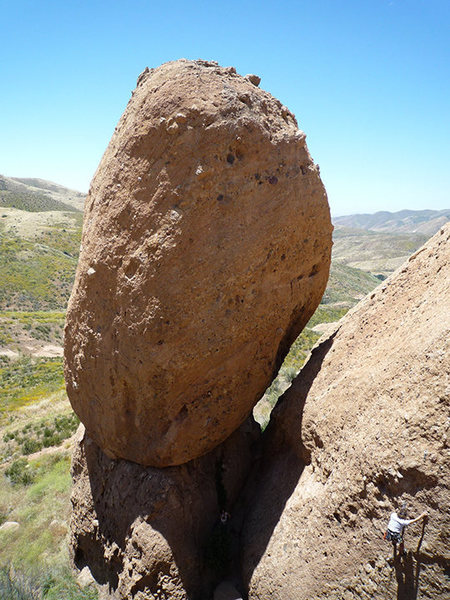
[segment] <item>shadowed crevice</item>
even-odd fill
[[[265,552],[274,530],[280,519],[286,504],[298,484],[305,466],[310,458],[301,441],[302,421],[304,405],[311,386],[320,369],[327,354],[332,347],[335,333],[313,350],[307,364],[294,381],[291,387],[279,400],[272,413],[270,422],[262,437],[260,455],[255,457],[255,461],[246,487],[238,502],[238,509],[233,520],[234,528],[240,532],[239,543],[239,550],[236,554],[235,577],[240,577],[240,587],[247,591],[254,571]],[[284,414],[289,410],[289,418]]]

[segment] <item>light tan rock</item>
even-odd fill
[[[5,521],[0,527],[0,531],[13,531],[20,528],[20,523],[13,521]]]
[[[66,535],[68,531],[68,528],[66,523],[58,519],[54,519],[50,522],[49,526],[49,530],[53,536],[58,537],[62,537]]]
[[[85,588],[91,586],[95,586],[96,582],[88,566],[86,566],[76,575],[76,581],[80,588]]]
[[[262,468],[257,472],[242,539],[244,579],[249,589],[249,599],[295,600],[410,599],[420,597],[439,599],[448,595],[449,536],[450,528],[449,492],[450,480],[448,436],[450,388],[449,384],[450,302],[450,223],[409,259],[403,267],[345,316],[335,334],[320,344],[277,407],[268,429]],[[406,502],[412,518],[427,510],[429,523],[409,525],[405,535],[407,557],[393,561],[392,545],[382,539],[391,511]]]
[[[214,448],[243,422],[270,383],[288,349],[318,305],[328,278],[332,230],[325,190],[293,115],[276,99],[230,69],[203,61],[180,60],[143,73],[95,174],[86,203],[81,254],[73,293],[68,308],[65,341],[65,374],[69,399],[90,435],[109,456],[125,458],[145,465],[164,466],[183,463]]]
[[[73,562],[82,573],[87,566],[98,584],[109,589],[108,597],[124,600],[144,600],[148,598],[163,600],[179,600],[211,598],[213,589],[227,574],[229,556],[233,546],[231,532],[220,521],[221,512],[233,513],[234,504],[245,481],[253,456],[253,447],[259,436],[259,428],[250,418],[225,442],[210,453],[184,465],[162,469],[142,466],[132,462],[109,459],[86,434],[83,426],[78,430],[72,466],[73,486],[70,546]]]

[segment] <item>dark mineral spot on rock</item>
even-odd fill
[[[312,268],[310,274],[309,272],[309,277],[315,276],[318,272],[318,269],[319,265],[315,264],[314,264]]]

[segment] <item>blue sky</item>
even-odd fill
[[[85,192],[140,73],[145,68],[182,57],[216,60],[224,66],[233,65],[240,74],[255,73],[262,77],[261,87],[276,96],[295,113],[314,159],[320,165],[333,215],[389,210],[450,208],[450,0],[334,0],[191,2],[149,0],[105,1],[0,0],[2,27],[0,62],[0,173],[11,176],[45,178]]]

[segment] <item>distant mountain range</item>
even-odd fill
[[[450,209],[440,210],[423,210],[419,211],[409,210],[404,210],[393,213],[387,211],[383,211],[372,214],[358,214],[333,218],[333,222],[336,227],[344,227],[348,228],[370,230],[379,232],[402,233],[408,232],[413,233],[422,234],[429,238],[441,228],[446,222],[450,220]]]

